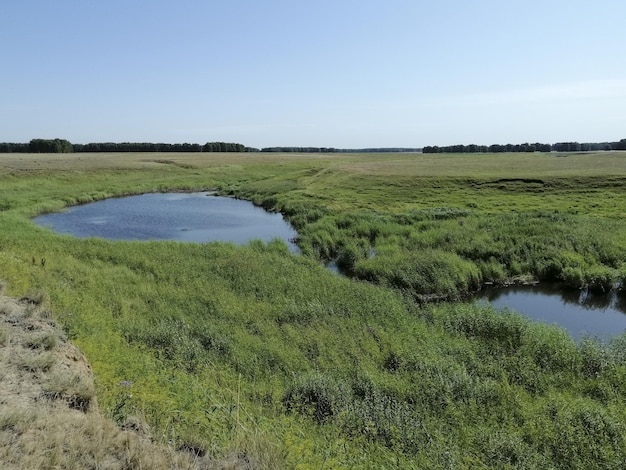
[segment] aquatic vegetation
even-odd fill
[[[548,155],[460,156],[338,155],[303,158],[290,155],[167,155],[185,165],[155,165],[153,155],[67,156],[53,162],[37,155],[7,162],[1,176],[3,199],[0,215],[0,273],[10,295],[29,298],[50,310],[70,339],[84,351],[93,368],[99,405],[121,425],[139,414],[165,442],[220,458],[234,453],[285,467],[454,468],[617,468],[626,458],[623,427],[626,422],[626,340],[621,336],[606,345],[592,340],[575,343],[564,331],[484,306],[462,303],[416,304],[434,298],[458,298],[486,283],[532,278],[605,289],[624,279],[626,227],[622,212],[626,199],[619,174],[626,173],[624,158],[587,155],[557,159]],[[28,217],[73,203],[118,195],[172,189],[213,189],[281,211],[297,226],[303,255],[293,255],[282,241],[237,246],[229,243],[117,242],[57,235],[30,222]],[[336,259],[353,277],[338,276],[323,267],[321,262]],[[33,349],[55,348],[50,338],[32,336]],[[45,371],[46,364],[31,364],[28,370]],[[529,186],[509,173],[532,180]],[[33,172],[33,159],[43,160]],[[65,391],[69,379],[56,386]]]

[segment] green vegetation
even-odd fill
[[[89,153],[98,152],[219,152],[246,152],[255,150],[238,143],[208,142],[204,145],[188,143],[171,144],[167,143],[132,143],[128,142],[118,143],[107,142],[83,144],[73,144],[66,139],[32,139],[29,144],[0,142],[0,153],[60,153],[85,152]]]
[[[532,323],[517,315],[467,303],[426,304],[414,302],[436,298],[459,299],[484,283],[534,279],[555,280],[601,290],[626,277],[625,162],[624,154],[570,155],[509,154],[499,155],[294,155],[241,153],[226,155],[160,154],[24,155],[0,157],[0,263],[8,294],[47,306],[73,342],[83,350],[94,368],[99,406],[121,425],[140,414],[164,441],[219,458],[234,454],[247,456],[262,468],[619,468],[626,459],[626,338],[620,336],[607,345],[588,340],[577,344],[557,328]],[[211,188],[285,213],[300,232],[303,256],[292,255],[281,241],[242,247],[224,243],[120,242],[59,236],[30,222],[29,217],[69,205],[130,193]],[[340,277],[323,268],[322,261],[335,260],[354,277]],[[31,348],[45,355],[48,341],[34,335]],[[66,377],[53,389],[63,396],[74,382]],[[23,364],[36,372],[46,364]]]

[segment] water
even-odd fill
[[[622,333],[626,331],[626,294],[618,291],[607,294],[597,294],[579,290],[567,290],[555,285],[539,285],[535,286],[517,286],[506,288],[488,289],[480,293],[477,299],[480,302],[488,302],[498,308],[507,307],[534,320],[550,324],[555,324],[565,328],[574,339],[578,340],[586,336],[590,336],[605,340]]]
[[[69,234],[78,237],[97,237],[114,240],[172,240],[198,243],[216,241],[225,241],[243,245],[254,239],[258,239],[268,242],[276,238],[282,239],[288,244],[290,251],[297,252],[298,248],[292,241],[298,234],[284,219],[281,214],[268,212],[246,201],[225,197],[214,196],[207,193],[151,193],[137,196],[109,199],[69,208],[63,212],[42,215],[33,219],[37,224],[50,228],[59,233]]]
[[[210,195],[206,193],[156,193],[121,198],[109,199],[85,205],[72,207],[63,212],[43,215],[34,219],[36,223],[51,228],[57,232],[80,237],[98,237],[115,240],[174,240],[188,242],[226,241],[245,245],[254,238],[268,242],[275,238],[284,239],[292,252],[298,252],[298,248],[292,241],[298,234],[279,214],[269,213],[247,201]],[[606,339],[626,331],[626,294],[618,293],[598,295],[576,290],[567,290],[551,285],[517,286],[507,288],[483,290],[476,299],[480,302],[488,302],[497,307],[507,307],[535,320],[564,327],[574,339],[580,339],[586,335]],[[329,269],[341,273],[335,264],[331,263]]]

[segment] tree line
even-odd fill
[[[270,152],[293,153],[390,153],[397,152],[450,153],[492,153],[515,152],[566,152],[626,150],[626,139],[615,142],[592,143],[564,142],[552,144],[538,143],[478,145],[427,146],[422,149],[416,148],[388,148],[341,149],[330,147],[295,147],[289,146],[269,147],[260,149],[246,146],[238,143],[218,142],[208,142],[203,145],[195,143],[136,143],[126,142],[118,143],[110,142],[79,144],[73,144],[66,139],[33,139],[28,143],[18,143],[0,142],[0,153],[36,153],[137,152]]]
[[[110,152],[243,152],[258,151],[258,149],[250,148],[238,143],[218,142],[208,142],[203,145],[195,143],[182,143],[178,144],[162,143],[132,143],[128,142],[116,143],[111,142],[80,144],[73,144],[66,140],[58,139],[33,139],[28,143],[16,143],[0,142],[0,153],[61,153]]]
[[[0,153],[69,153],[73,152],[73,145],[68,141],[64,139],[33,139],[28,143],[0,143]]]
[[[281,146],[277,147],[271,147],[263,148],[259,151],[264,152],[295,153],[385,153],[416,152],[420,152],[421,148],[388,148],[390,147],[379,148],[343,149],[328,147],[302,147]]]
[[[560,152],[599,151],[622,150],[626,150],[626,138],[616,142],[590,143],[568,142],[564,142],[552,144],[538,143],[508,144],[504,145],[498,144],[488,145],[490,146],[472,144],[468,145],[436,146],[427,146],[422,149],[422,153],[492,153],[515,152],[549,152],[553,151]]]

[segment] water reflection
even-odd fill
[[[626,331],[626,294],[622,291],[613,291],[607,294],[600,294],[582,290],[563,289],[557,285],[538,285],[536,286],[517,286],[506,288],[492,288],[484,290],[478,297],[478,302],[488,302],[499,308],[507,307],[538,321],[558,325],[565,328],[576,340],[588,335],[604,339],[621,334]]]
[[[173,240],[191,242],[227,241],[244,245],[255,238],[268,242],[275,238],[281,238],[287,243],[291,252],[297,252],[298,248],[292,240],[297,237],[297,233],[283,218],[281,214],[268,212],[247,201],[224,197],[214,196],[209,193],[152,193],[143,195],[109,199],[84,205],[71,207],[63,212],[42,215],[33,219],[37,224],[51,228],[57,232],[80,237],[97,237],[115,240]]]

